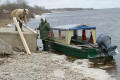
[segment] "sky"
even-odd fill
[[[29,3],[28,4],[32,6],[37,5],[42,6],[48,9],[57,8],[93,8],[97,9],[108,8],[120,8],[120,0],[25,0]],[[6,0],[0,0],[0,4],[5,3],[5,1],[8,1]],[[11,1],[12,2],[16,0],[8,0]]]

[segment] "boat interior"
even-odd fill
[[[76,46],[76,47],[89,48],[93,48],[94,44],[93,42],[93,38],[91,32],[90,34],[86,36],[86,30],[82,30],[82,34],[79,34],[81,33],[77,31],[79,30],[66,31],[59,30],[51,32],[53,33],[53,39],[54,41],[62,44]]]

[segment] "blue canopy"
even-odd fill
[[[52,29],[63,30],[76,30],[89,29],[87,30],[92,29],[96,29],[96,27],[92,27],[85,25],[71,24],[73,25],[66,25],[53,27]]]
[[[70,28],[68,29],[70,30],[74,30],[87,29],[96,29],[96,27],[90,27],[86,25],[81,25],[76,27]]]

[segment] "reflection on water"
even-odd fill
[[[102,58],[104,59],[90,59],[89,61],[93,63],[94,64],[91,64],[92,69],[93,68],[97,68],[105,70],[113,77],[117,79],[115,80],[119,80],[119,77],[117,75],[118,71],[117,73],[117,66],[115,60],[112,58],[106,59]]]
[[[111,76],[116,78],[116,76],[114,76],[118,73],[116,72],[117,70],[116,66],[117,68],[116,63],[113,57],[108,57],[110,58],[103,58],[93,59],[89,59],[90,63],[91,61],[90,68],[97,68],[102,69],[107,71]],[[67,56],[66,59],[68,62],[72,62],[72,63],[77,60],[78,60],[78,58],[68,55],[65,56]],[[54,53],[60,55],[65,55],[64,53],[56,51],[51,51]],[[118,79],[119,79],[119,78],[118,77]]]
[[[92,66],[91,67],[95,68],[99,68],[105,70],[109,72],[111,72],[111,70],[115,70],[116,68],[116,63],[114,59],[112,58],[105,59],[104,57],[103,59],[101,58],[99,59],[90,59],[89,61],[94,63],[90,65]]]
[[[97,68],[101,69],[106,70],[106,73],[107,71],[110,75],[118,80],[119,78],[118,76],[117,79],[115,75],[117,74],[117,70],[116,66],[117,68],[116,63],[113,57],[108,57],[110,58],[103,58],[93,59],[89,59],[90,63],[90,67],[88,68]],[[65,56],[67,56],[66,59],[68,62],[72,62],[72,63],[76,61],[77,59],[78,61],[78,58],[68,55]],[[54,53],[60,55],[65,55],[64,53],[56,51],[51,51]],[[78,62],[78,64],[79,64],[79,63]],[[81,64],[81,63],[80,62],[80,64]]]
[[[94,68],[99,68],[105,70],[107,70],[109,72],[114,69],[115,71],[116,67],[116,63],[114,59],[112,58],[114,57],[111,57],[107,58],[103,58],[93,59],[89,59],[90,62],[92,62],[91,66],[89,67]],[[73,62],[78,59],[78,58],[68,55],[65,56],[67,56],[66,60],[70,62]],[[65,55],[64,53],[56,51],[52,51],[53,53],[61,55]]]

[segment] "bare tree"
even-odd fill
[[[20,8],[27,8],[28,6],[26,0],[16,0],[17,6]]]

